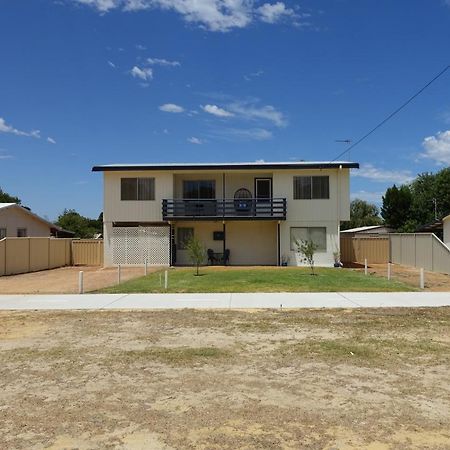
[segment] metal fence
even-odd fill
[[[428,271],[438,272],[450,274],[450,249],[432,233],[391,233],[378,237],[341,237],[340,241],[341,245],[341,261],[345,263],[364,263],[365,259],[370,264],[393,262],[392,263],[422,268]]]
[[[78,240],[72,240],[72,264],[76,265],[103,266],[103,240],[85,239]]]
[[[71,263],[71,239],[59,239],[43,237],[16,238],[11,237],[0,240],[0,276],[31,272],[50,269],[70,265]]]
[[[390,251],[392,263],[412,266],[430,271],[450,274],[450,249],[432,233],[419,233],[415,234],[399,233],[389,234],[390,240]]]
[[[389,236],[373,237],[340,237],[340,243],[341,261],[345,263],[351,263],[355,262],[363,264],[366,258],[369,264],[386,263],[389,261]]]

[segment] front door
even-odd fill
[[[258,201],[269,201],[272,197],[272,178],[255,178],[255,196]]]

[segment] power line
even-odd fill
[[[344,151],[342,152],[331,161],[335,161],[340,158],[367,138],[397,114],[423,92],[432,84],[439,78],[448,70],[450,69],[450,65],[448,65],[441,71],[431,80],[411,97],[382,121],[367,133],[351,145]]]

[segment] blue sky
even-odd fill
[[[0,0],[0,187],[22,198],[24,204],[53,220],[65,208],[75,208],[83,214],[96,217],[102,209],[102,175],[90,172],[93,164],[115,163],[282,160],[331,160],[346,147],[335,139],[358,139],[450,62],[450,0],[307,0],[303,1],[247,0]],[[406,181],[422,171],[435,171],[450,164],[450,70],[405,110],[345,157],[361,163],[361,169],[352,175],[351,194],[378,203],[387,186]]]

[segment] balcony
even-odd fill
[[[164,199],[162,206],[163,220],[221,220],[225,219],[232,220],[286,220],[286,198],[257,199],[252,198],[250,199]]]

